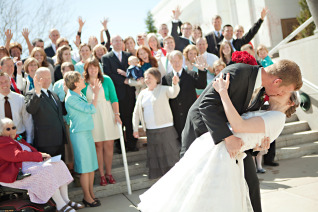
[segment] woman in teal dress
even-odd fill
[[[94,172],[98,167],[96,151],[93,137],[91,132],[94,126],[92,115],[96,112],[96,108],[99,91],[101,87],[101,82],[97,80],[94,83],[91,87],[94,94],[93,97],[92,104],[88,103],[86,97],[81,92],[82,89],[86,87],[84,80],[79,72],[75,71],[71,72],[67,72],[64,77],[65,84],[69,89],[65,99],[65,106],[70,119],[70,136],[73,148],[75,165],[74,166],[74,171],[81,174],[80,179],[81,186],[84,194],[83,202],[85,206],[95,207],[100,205],[99,200],[95,199],[95,196],[93,192]]]

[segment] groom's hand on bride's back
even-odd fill
[[[234,136],[233,134],[232,136],[230,136],[224,139],[225,141],[226,148],[228,152],[229,153],[231,158],[234,158],[239,151],[241,147],[242,147],[244,143],[242,139],[239,138]]]

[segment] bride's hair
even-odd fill
[[[292,114],[295,113],[297,107],[299,106],[300,102],[299,93],[297,91],[293,91],[290,97],[290,101],[294,103],[294,105],[293,105],[288,109],[285,111],[286,117],[289,117],[287,118],[291,117]]]

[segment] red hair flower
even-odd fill
[[[232,55],[232,61],[236,63],[243,63],[251,65],[258,65],[255,58],[246,51],[235,51]]]

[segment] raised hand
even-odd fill
[[[94,36],[90,36],[88,41],[88,45],[90,45],[92,49],[97,45],[98,45],[98,41],[96,37]]]
[[[78,18],[79,28],[80,30],[79,30],[81,33],[81,29],[82,29],[85,23],[86,22],[82,20],[82,17],[80,17]]]
[[[13,35],[11,32],[11,29],[7,29],[5,32],[6,37],[7,41],[10,41],[12,39]]]
[[[77,48],[79,48],[81,41],[81,39],[79,35],[76,35],[76,39],[77,40],[73,41]]]
[[[109,20],[108,18],[104,18],[102,21],[100,21],[103,26],[104,31],[108,30],[107,29],[107,25]]]
[[[243,140],[239,138],[234,136],[233,134],[232,136],[230,136],[224,139],[225,141],[226,148],[228,152],[229,153],[231,158],[234,158],[237,154],[243,145],[244,144]]]
[[[172,82],[174,85],[178,85],[177,84],[179,81],[180,80],[178,76],[175,75],[172,79]]]
[[[179,20],[179,18],[181,14],[182,13],[179,5],[178,5],[175,10],[172,10],[173,15],[172,16],[173,19],[175,20]]]
[[[30,32],[28,29],[29,28],[23,28],[22,34],[25,39],[28,39]]]
[[[34,82],[34,87],[36,94],[39,94],[37,95],[41,94],[42,84],[42,80],[43,82],[42,78],[38,79],[37,80],[37,76],[34,76],[33,80]]]
[[[261,18],[263,21],[269,11],[267,7],[264,7],[261,12]]]
[[[198,55],[195,59],[195,63],[191,64],[193,65],[199,69],[199,70],[203,70],[207,68],[208,66],[208,65],[205,58],[204,59],[203,55],[199,56]]]
[[[224,89],[226,92],[229,86],[230,80],[230,73],[227,73],[225,81],[223,78],[223,73],[221,73],[220,77],[216,79],[213,83],[213,86],[215,90],[219,93],[223,91]]]
[[[97,95],[98,94],[100,89],[102,86],[101,81],[99,79],[95,79],[94,83],[89,85],[91,86],[91,87],[94,94]]]
[[[17,70],[17,74],[21,75],[22,73],[22,68],[23,64],[22,61],[17,61],[16,64]]]

